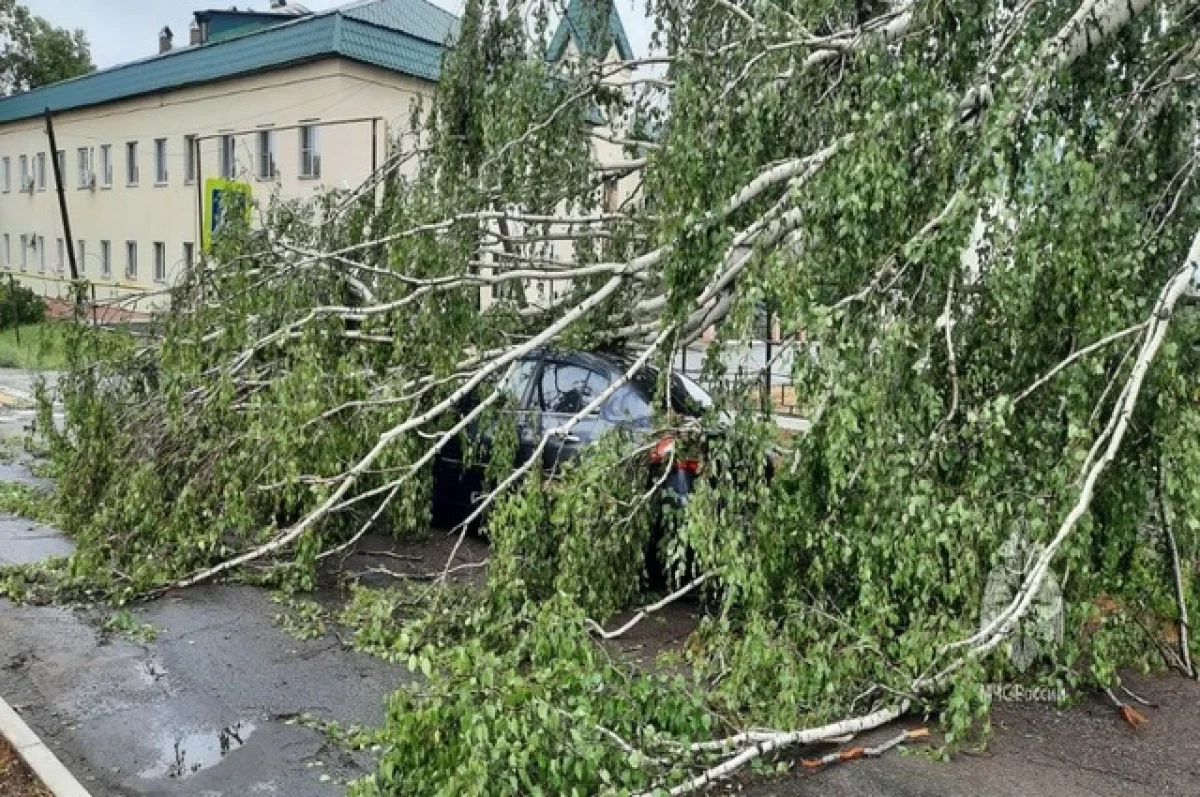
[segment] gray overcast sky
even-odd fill
[[[100,69],[151,55],[157,51],[157,34],[165,24],[171,27],[177,44],[186,43],[192,12],[204,8],[226,8],[232,5],[266,11],[269,0],[119,0],[19,0],[35,13],[62,27],[85,29],[91,44],[93,59]],[[641,0],[616,0],[636,55],[644,55],[648,48],[649,31]],[[346,0],[297,0],[312,10],[322,10],[346,4]],[[432,0],[455,14],[461,10],[462,0]]]

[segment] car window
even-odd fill
[[[641,395],[639,391],[631,386],[626,386],[617,392],[607,406],[607,414],[610,419],[617,422],[627,422],[636,423],[650,420],[653,415],[653,410],[647,398]]]
[[[700,417],[712,402],[703,388],[690,379],[677,373],[671,373],[670,398],[672,411],[690,417]],[[659,372],[652,368],[644,368],[632,378],[631,384],[635,386],[646,401],[652,401],[658,394],[658,387]]]
[[[515,366],[504,381],[501,387],[510,398],[511,405],[517,407],[521,406],[528,392],[528,387],[536,372],[539,364],[539,360],[521,360]]]
[[[577,414],[607,387],[608,379],[600,373],[580,366],[547,361],[545,365],[540,382],[540,400],[542,409],[548,412]]]

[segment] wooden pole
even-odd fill
[[[67,251],[72,281],[79,281],[79,275],[70,222],[65,193],[62,166],[60,162],[51,110],[48,106],[44,113],[47,134],[49,139],[50,153],[53,163],[60,212],[65,238],[65,247]],[[81,297],[76,297],[77,305]]]

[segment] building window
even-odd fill
[[[61,274],[64,272],[65,262],[65,248],[64,241],[61,237],[56,240],[56,252],[57,256],[56,263],[57,272]]]
[[[86,274],[86,245],[84,239],[78,239],[76,247],[76,261],[80,278]]]
[[[0,163],[0,184],[4,193],[9,193],[11,189],[11,163],[9,157],[4,157]]]
[[[111,188],[113,181],[113,173],[112,150],[111,145],[102,145],[100,149],[100,176],[101,186],[105,188]]]
[[[156,185],[167,185],[169,177],[167,162],[167,139],[155,139],[155,177]]]
[[[101,276],[105,278],[111,278],[112,273],[111,262],[111,242],[103,239],[100,243],[100,252]]]
[[[21,191],[31,191],[33,186],[31,177],[29,171],[29,161],[26,155],[19,156],[20,188]]]
[[[126,142],[126,149],[127,175],[127,185],[131,186],[135,186],[139,183],[138,148],[138,142]]]
[[[137,243],[133,241],[127,241],[126,246],[126,267],[125,274],[128,279],[137,279],[138,269],[137,271],[138,248]]]
[[[309,125],[299,128],[300,148],[300,177],[314,179],[321,177],[321,160],[319,134],[319,128]]]
[[[6,233],[3,237],[4,251],[4,264],[6,268],[11,268],[12,263],[11,258],[11,246],[10,235]]]
[[[38,153],[35,162],[35,173],[38,191],[44,191],[46,187],[46,157],[45,153]]]
[[[602,198],[602,206],[604,211],[608,213],[614,213],[618,210],[619,204],[619,183],[617,177],[609,177],[604,179],[602,189],[603,193]]]
[[[84,147],[77,150],[78,166],[78,187],[81,189],[89,189],[95,187],[95,177],[93,169],[92,156],[93,151],[89,148]]]
[[[38,252],[39,262],[39,271],[44,274],[46,270],[46,245],[44,236],[36,236],[36,247]]]
[[[184,144],[185,152],[184,156],[185,172],[185,183],[191,183],[196,180],[196,153],[197,139],[196,135],[188,135],[184,137]]]
[[[21,263],[20,265],[21,271],[26,271],[28,263],[28,258],[29,240],[27,235],[22,234],[19,239],[21,259]]]
[[[190,272],[190,271],[194,264],[194,243],[190,242],[183,242],[183,262],[186,270]]]
[[[234,179],[236,171],[236,163],[235,140],[232,135],[224,135],[219,138],[220,144],[220,155],[219,162],[220,176],[226,179]]]
[[[165,243],[155,241],[154,246],[154,279],[156,282],[165,283],[167,278],[166,255]]]
[[[268,130],[258,132],[258,178],[265,180],[272,179],[278,175],[276,163],[276,135],[274,131]]]
[[[66,156],[64,150],[58,150],[56,154],[57,169],[56,184],[61,180],[63,186],[65,189],[67,180],[66,173]]]

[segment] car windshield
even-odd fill
[[[691,379],[676,372],[671,372],[670,401],[672,411],[686,416],[701,417],[707,408],[712,406],[712,399],[701,386]],[[650,401],[656,397],[659,385],[659,370],[651,368],[645,368],[632,378],[632,384]]]

